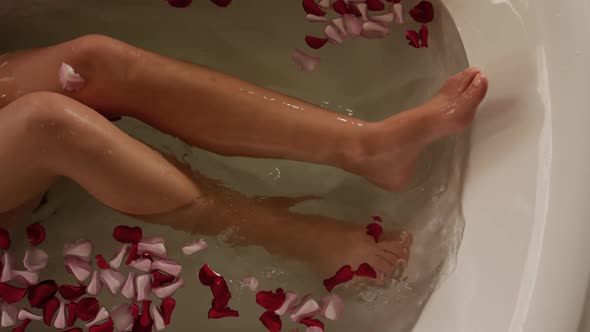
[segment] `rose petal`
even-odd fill
[[[167,0],[169,4],[173,7],[178,8],[185,8],[191,5],[192,1],[193,0]],[[214,2],[213,0],[212,2]]]
[[[152,292],[159,298],[161,299],[166,298],[171,296],[180,288],[184,286],[184,282],[182,278],[179,278],[174,282],[166,286],[164,286],[156,288],[152,288]]]
[[[85,84],[85,80],[78,74],[74,70],[71,66],[65,63],[62,63],[59,69],[58,74],[58,79],[60,83],[63,90],[70,92],[78,91],[83,88]]]
[[[75,323],[78,317],[77,314],[77,308],[78,304],[74,302],[71,302],[66,305],[67,310],[67,327],[72,327]]]
[[[194,240],[187,243],[183,246],[182,251],[184,255],[191,255],[203,250],[207,249],[208,247],[207,243],[202,239],[198,239],[200,240]]]
[[[84,331],[80,328],[74,328],[70,329],[66,331],[63,332],[82,332]]]
[[[114,269],[119,269],[122,263],[123,259],[129,248],[129,244],[122,244],[118,249],[114,255],[109,262],[109,266],[113,268]]]
[[[239,312],[228,307],[220,310],[216,310],[215,308],[210,308],[210,309],[208,313],[208,319],[218,319],[228,317],[239,317]]]
[[[99,276],[102,282],[106,285],[109,290],[113,295],[117,294],[126,280],[125,276],[121,273],[117,271],[108,269],[110,270],[101,270]]]
[[[57,283],[53,280],[45,280],[36,285],[30,286],[28,290],[28,299],[31,307],[36,308],[43,308],[46,302],[54,297],[58,290]]]
[[[10,327],[15,325],[17,321],[18,311],[18,310],[15,304],[10,304],[2,303],[0,307],[1,311],[0,326],[3,327]]]
[[[32,246],[36,246],[44,242],[46,238],[46,233],[44,228],[41,224],[37,223],[33,223],[26,227],[26,232],[29,242]]]
[[[318,303],[312,298],[311,294],[307,294],[309,295],[304,296],[301,302],[298,306],[292,308],[290,317],[294,322],[298,322],[302,319],[312,317],[320,312],[320,307]]]
[[[13,278],[13,270],[14,260],[13,256],[9,253],[5,252],[1,259],[2,267],[2,271],[0,279],[0,282],[7,282],[12,280]]]
[[[332,24],[339,30],[339,34],[344,37],[348,36],[348,32],[346,28],[345,29],[344,21],[342,17],[339,17],[332,20]]]
[[[344,302],[341,297],[335,294],[332,294],[321,299],[320,304],[321,308],[320,312],[321,316],[322,316],[330,320],[337,320],[341,317],[344,307]]]
[[[12,278],[15,282],[23,284],[27,286],[33,285],[38,283],[38,273],[34,272],[26,271],[12,271]]]
[[[385,9],[385,4],[379,0],[368,0],[366,1],[367,7],[367,9],[371,11],[381,11]]]
[[[138,275],[136,278],[136,284],[137,300],[140,301],[147,299],[151,290],[150,277],[150,275],[146,274],[141,274],[143,275]]]
[[[82,239],[68,244],[64,245],[63,256],[68,257],[73,256],[81,259],[89,263],[93,248],[93,243],[87,240]]]
[[[320,6],[313,0],[303,0],[302,4],[304,9],[307,14],[311,14],[319,16],[325,16],[326,12],[320,8]]]
[[[363,29],[361,33],[363,37],[372,39],[373,38],[383,38],[388,35],[390,31],[389,27],[386,26],[380,23],[371,21],[368,21],[363,23]]]
[[[314,71],[319,63],[320,59],[319,57],[313,56],[306,53],[301,50],[296,48],[292,54],[292,59],[296,66],[303,71],[308,72]]]
[[[62,302],[60,302],[58,312],[53,324],[53,326],[57,329],[61,329],[59,330],[66,328],[66,315],[65,304]]]
[[[309,47],[315,49],[319,49],[325,45],[328,41],[328,39],[326,38],[320,38],[312,36],[306,36],[305,39],[305,41]]]
[[[45,268],[47,264],[48,260],[48,255],[43,250],[36,248],[28,248],[26,252],[23,260],[23,264],[26,269],[31,272],[38,272]]]
[[[121,291],[121,295],[127,299],[130,300],[135,299],[137,295],[136,296],[135,279],[135,275],[133,272],[129,272],[129,273],[125,282],[122,287]]]
[[[164,243],[159,242],[153,243],[142,242],[138,243],[138,249],[140,254],[147,253],[154,257],[165,258],[167,257],[167,251]]]
[[[114,327],[119,331],[126,331],[130,329],[133,325],[134,319],[130,311],[130,306],[127,304],[120,304],[113,307],[110,312],[110,316],[113,321]]]
[[[317,319],[306,318],[300,320],[300,323],[306,326],[307,327],[317,327],[321,329],[323,331],[325,327],[324,324],[324,323]]]
[[[311,14],[307,14],[306,16],[306,20],[313,23],[327,22],[328,20],[328,18],[327,17],[319,16]]]
[[[378,242],[381,235],[382,235],[383,231],[383,230],[382,226],[376,223],[370,223],[372,224],[368,224],[366,228],[367,229],[366,234],[374,238],[375,242]]]
[[[229,6],[229,4],[233,1],[231,0],[211,0],[213,3],[220,7],[225,7]]]
[[[29,319],[24,319],[21,324],[13,329],[12,332],[24,332],[30,323],[32,321]]]
[[[144,258],[140,258],[133,261],[128,264],[130,267],[134,268],[143,272],[149,272],[152,268],[152,262],[150,259]]]
[[[407,30],[405,36],[406,34],[406,38],[409,42],[409,45],[413,46],[415,48],[420,48],[419,38],[420,39],[418,32],[417,32],[413,30]]]
[[[285,294],[285,300],[279,309],[275,310],[275,313],[280,316],[282,316],[288,312],[294,305],[298,298],[297,294],[291,291],[287,291]]]
[[[383,23],[387,24],[393,22],[394,18],[394,14],[392,13],[388,13],[383,15],[371,16],[370,19],[371,21],[376,22]]]
[[[136,304],[134,303],[130,305],[130,312],[135,321],[136,320],[139,318],[139,306]]]
[[[323,283],[328,292],[331,292],[333,288],[340,284],[347,282],[353,279],[354,274],[351,267],[347,265],[339,269],[333,277],[324,280]]]
[[[171,260],[154,260],[154,261],[151,265],[151,269],[154,270],[159,270],[167,273],[175,277],[179,276],[182,270],[182,266],[175,261]]]
[[[142,306],[142,313],[139,319],[140,325],[144,327],[150,327],[153,325],[153,321],[149,313],[149,308],[152,302],[148,300],[144,300]]]
[[[377,274],[375,270],[367,263],[362,263],[356,271],[354,272],[355,276],[368,278],[375,279],[377,278]]]
[[[349,33],[355,36],[359,36],[361,34],[363,27],[362,21],[359,18],[352,14],[347,14],[343,15],[343,22],[346,29]]]
[[[376,222],[383,222],[382,218],[379,216],[372,216],[372,220]]]
[[[286,299],[286,295],[282,288],[277,288],[276,292],[268,291],[261,291],[256,294],[256,301],[260,306],[269,311],[276,311],[281,308],[281,306],[285,303]]]
[[[29,319],[28,320],[40,321],[42,320],[42,316],[36,315],[25,309],[20,309],[19,313],[18,311],[17,319],[21,321]]]
[[[231,298],[231,293],[224,278],[220,277],[214,281],[213,285],[210,286],[214,298],[212,307],[213,306],[216,310],[220,310],[224,308],[228,305]]]
[[[320,0],[319,2],[318,0],[318,4],[321,8],[325,9],[329,9],[330,8],[330,4],[331,0]]]
[[[54,316],[56,312],[60,306],[60,301],[55,297],[53,297],[50,299],[44,304],[43,309],[43,320],[46,326],[51,326],[52,321]]]
[[[250,277],[245,277],[241,279],[240,283],[242,287],[246,287],[247,288],[251,291],[253,292],[257,292],[259,289],[259,283],[258,279],[252,276],[248,276]]]
[[[150,311],[152,318],[154,322],[154,327],[156,331],[160,331],[164,329],[165,329],[166,325],[165,324],[161,313],[159,309],[156,305],[152,303],[150,307]]]
[[[21,288],[4,283],[0,283],[0,296],[6,303],[10,304],[20,302],[27,292],[27,288]]]
[[[400,25],[404,24],[403,11],[403,5],[400,3],[395,3],[392,8],[392,12],[394,15],[394,19],[396,23]]]
[[[335,27],[331,25],[327,25],[324,30],[324,33],[328,39],[332,42],[336,44],[341,44],[344,40],[340,34],[336,29]]]
[[[139,254],[138,244],[134,244],[130,246],[129,252],[126,260],[126,264],[129,265],[132,261],[136,260],[141,257]]]
[[[89,322],[85,324],[86,327],[90,327],[98,324],[108,319],[110,316],[107,310],[103,307],[101,307],[95,317]]]
[[[425,24],[425,23],[429,23],[433,20],[434,16],[434,11],[432,3],[429,1],[422,1],[415,6],[415,7],[410,10],[410,14],[413,19],[417,22]]]
[[[78,286],[70,285],[62,285],[60,286],[59,286],[58,290],[61,296],[66,300],[71,301],[75,301],[85,294],[86,292],[86,286],[82,285]]]
[[[73,274],[77,281],[81,283],[85,281],[91,274],[91,268],[88,262],[76,257],[72,256],[65,259],[66,269],[69,272]]]
[[[360,13],[360,15],[363,21],[368,21],[368,17],[367,10],[368,10],[367,5],[366,3],[356,3],[352,4],[349,4],[349,11],[351,6],[351,5],[358,10],[358,13],[356,11],[352,10],[351,11],[356,14]]]
[[[428,41],[429,31],[426,25],[422,25],[421,30],[420,28],[420,33],[421,47],[424,48],[428,48]]]
[[[89,332],[112,332],[113,330],[113,323],[112,319],[109,318],[107,321],[100,325],[91,326],[89,329]]]
[[[306,328],[305,332],[324,332],[324,329],[321,328],[317,326],[312,326],[307,328]]]
[[[266,311],[266,312],[262,314],[259,318],[259,319],[267,329],[271,332],[277,332],[281,331],[282,327],[282,323],[280,318],[278,315],[271,311]]]
[[[202,266],[203,267],[199,270],[199,274],[198,274],[200,282],[205,286],[209,286],[213,285],[214,281],[221,277],[220,274],[219,274],[214,271],[206,264]]]
[[[344,1],[345,0],[338,0],[332,3],[332,9],[341,15],[350,14],[347,5]]]
[[[176,304],[175,300],[171,298],[167,298],[163,300],[160,308],[163,315],[164,323],[166,325],[170,325],[171,319],[172,314],[175,308]]]
[[[109,269],[109,265],[108,264],[103,256],[99,254],[100,255],[96,255],[95,257],[98,268],[104,270]]]
[[[134,244],[138,243],[142,240],[143,236],[143,230],[139,227],[132,227],[121,225],[115,228],[113,232],[113,236],[116,241],[123,243],[127,243]]]
[[[102,284],[99,278],[99,273],[98,271],[94,271],[90,282],[86,291],[90,294],[95,296],[100,294],[102,290]]]
[[[100,309],[100,305],[97,299],[92,297],[86,297],[79,301],[77,306],[76,311],[78,318],[86,322],[93,320],[97,315]]]

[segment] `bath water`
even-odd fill
[[[59,0],[4,0],[0,6],[0,52],[49,45],[91,33],[101,33],[156,52],[207,66],[325,107],[332,111],[355,116],[368,121],[380,120],[425,101],[433,95],[448,76],[466,67],[467,62],[458,31],[442,4],[436,0],[437,16],[431,27],[430,48],[417,50],[406,45],[403,27],[394,27],[390,36],[382,40],[350,40],[338,47],[330,46],[321,50],[322,62],[314,73],[302,73],[290,62],[292,47],[304,47],[303,36],[320,33],[318,26],[306,22],[299,1],[282,1],[279,6],[275,0],[235,1],[224,10],[206,1],[195,1],[189,9],[173,9],[162,0]],[[329,167],[296,162],[219,156],[193,147],[134,120],[125,119],[116,124],[131,135],[186,162],[203,173],[249,195],[316,195],[322,198],[296,206],[295,210],[305,213],[316,213],[362,224],[369,223],[371,215],[381,215],[386,229],[407,229],[414,233],[415,241],[405,281],[378,288],[362,284],[351,285],[337,290],[346,298],[345,316],[337,322],[328,322],[326,331],[410,331],[441,277],[451,272],[463,229],[460,205],[461,173],[467,145],[465,136],[455,137],[436,143],[426,151],[411,186],[403,193],[389,193],[376,188],[357,176]],[[48,193],[48,202],[37,210],[31,219],[44,223],[49,238],[42,248],[50,254],[50,263],[41,278],[73,283],[73,278],[65,273],[61,251],[64,243],[84,237],[92,240],[97,252],[108,258],[117,246],[111,235],[114,227],[119,224],[140,225],[146,235],[164,236],[172,256],[183,264],[186,286],[175,295],[178,304],[170,331],[184,331],[194,327],[204,331],[264,331],[257,318],[264,310],[255,304],[254,294],[239,287],[239,278],[252,275],[260,279],[262,289],[284,288],[302,294],[310,292],[319,297],[326,294],[320,279],[302,264],[273,257],[258,247],[229,247],[216,237],[204,237],[211,247],[207,251],[185,258],[180,251],[182,244],[195,236],[161,226],[147,225],[115,212],[97,202],[75,184],[64,179]],[[198,282],[196,270],[206,262],[228,279],[233,296],[230,306],[240,311],[240,318],[206,319],[211,297],[209,290]],[[122,301],[121,297],[104,296],[100,296],[107,308]],[[15,254],[21,258],[26,246],[15,241]],[[12,230],[14,238],[23,237],[25,224]],[[42,331],[41,324],[32,324],[28,331]],[[284,319],[284,332],[293,327]]]

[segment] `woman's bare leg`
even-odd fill
[[[47,92],[25,95],[0,110],[0,174],[4,174],[0,181],[0,224],[4,224],[29,202],[46,190],[61,175],[74,180],[106,205],[146,221],[164,224],[187,231],[213,235],[228,229],[235,230],[230,240],[237,244],[264,246],[270,253],[296,258],[309,263],[324,275],[329,275],[346,263],[355,266],[366,261],[383,274],[391,273],[397,262],[407,260],[410,237],[391,233],[378,243],[366,235],[362,228],[325,217],[300,215],[289,212],[284,200],[248,198],[199,175],[188,174],[188,170],[176,162],[165,158],[141,143],[127,136],[93,110],[65,96]]]
[[[383,188],[391,190],[401,189],[410,179],[416,160],[425,146],[434,140],[462,130],[469,125],[487,89],[487,79],[476,69],[470,69],[452,78],[430,102],[381,122],[368,123],[355,118],[333,113],[316,106],[205,68],[160,56],[103,36],[88,36],[47,48],[16,53],[0,59],[0,96],[7,95],[0,102],[8,103],[19,95],[42,90],[63,93],[107,115],[125,115],[135,117],[195,145],[220,154],[297,160],[330,165],[361,175]],[[87,81],[87,86],[79,92],[64,93],[59,86],[56,72],[62,62],[70,63]]]

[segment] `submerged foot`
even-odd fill
[[[476,68],[469,68],[448,79],[435,97],[428,102],[420,106],[398,114],[374,125],[373,129],[364,142],[365,148],[365,154],[357,159],[352,171],[363,176],[373,183],[385,189],[394,191],[403,189],[410,181],[418,159],[421,153],[427,145],[439,139],[462,131],[471,124],[477,108],[483,99],[487,91],[488,83],[487,78]]]

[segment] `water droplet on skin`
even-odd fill
[[[108,155],[112,155],[112,151],[110,148],[107,152]]]

